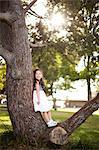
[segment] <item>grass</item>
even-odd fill
[[[74,142],[76,148],[78,145],[84,149],[97,150],[99,149],[99,116],[90,116],[85,122],[85,123],[80,126],[71,136],[70,138],[73,144]]]
[[[99,150],[99,110],[96,112],[85,121],[79,128],[75,130],[71,136],[70,136],[68,145],[66,146],[65,144],[62,148],[62,150]],[[2,138],[0,138],[0,145],[6,144],[7,146],[9,142],[10,143],[10,147],[11,145],[12,142],[14,146],[13,140],[12,128],[11,124],[7,110],[6,106],[2,105],[0,105],[0,137],[4,137]],[[68,118],[74,113],[76,109],[59,109],[56,111],[52,110],[52,115],[55,120],[59,121],[59,122],[64,120]],[[25,150],[24,144],[23,146],[22,144],[21,147],[22,150],[24,149]],[[41,150],[47,150],[47,148],[42,149],[38,148]],[[27,150],[31,150],[33,148],[28,148]],[[10,149],[8,150],[12,150],[12,147],[11,146]],[[57,150],[58,150],[58,148],[54,148]],[[60,147],[59,150],[61,150]],[[23,149],[22,148],[23,147],[24,147]]]
[[[0,105],[0,134],[2,134],[2,133],[7,131],[11,131],[12,128],[11,125],[10,119],[8,114],[7,109],[5,105]]]

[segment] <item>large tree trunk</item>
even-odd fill
[[[0,9],[0,17],[1,15],[0,24],[0,53],[6,61],[7,65],[7,93],[8,105],[8,109],[12,124],[15,136],[24,136],[32,141],[39,138],[43,132],[45,128],[46,127],[44,123],[41,123],[42,120],[41,120],[39,115],[35,114],[33,110],[32,93],[32,83],[33,85],[32,76],[32,60],[28,42],[28,38],[27,31],[25,24],[25,16],[20,0],[0,0],[0,5],[2,9]]]
[[[46,125],[41,117],[39,113],[35,113],[33,109],[32,94],[32,62],[31,55],[29,47],[27,31],[25,24],[25,15],[20,0],[0,0],[0,7],[1,5],[0,12],[0,55],[6,60],[7,66],[7,89],[8,109],[13,128],[13,129],[15,136],[20,137],[18,136],[24,137],[30,142],[32,143],[36,141],[36,142],[42,139],[50,140],[54,143],[59,144],[63,144],[68,141],[67,140],[69,135],[90,115],[96,110],[99,108],[99,97],[98,97],[84,106],[81,110],[65,122],[59,124],[60,127],[52,128],[48,129]]]

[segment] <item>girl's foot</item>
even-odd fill
[[[56,124],[57,124],[57,122],[51,119],[50,121]]]
[[[52,120],[51,120],[47,123],[48,127],[53,127],[57,125],[57,122],[56,122]]]

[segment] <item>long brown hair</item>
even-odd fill
[[[35,90],[36,82],[38,81],[35,76],[36,72],[38,71],[42,72],[43,75],[43,73],[41,69],[38,68],[34,70],[33,73],[33,90]],[[45,91],[45,86],[43,78],[41,78],[39,82],[39,83],[44,91]]]

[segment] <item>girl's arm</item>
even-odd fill
[[[40,86],[38,81],[37,80],[36,86],[36,90],[38,102],[37,102],[39,106],[40,102]]]

